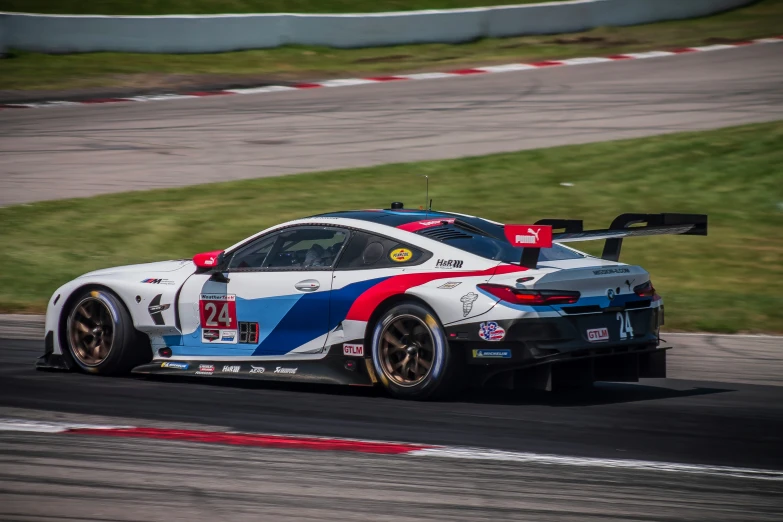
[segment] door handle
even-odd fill
[[[299,282],[295,284],[295,288],[300,291],[305,292],[311,292],[315,291],[320,287],[320,283],[316,280],[312,279],[307,279],[309,280],[304,280]]]

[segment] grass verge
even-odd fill
[[[605,27],[581,33],[556,36],[534,36],[500,39],[490,39],[458,45],[432,44],[344,50],[312,47],[294,47],[215,54],[177,55],[98,53],[59,55],[13,52],[0,61],[0,91],[71,89],[171,89],[200,85],[247,85],[271,82],[324,79],[349,75],[376,75],[427,70],[445,70],[464,66],[600,55],[727,42],[781,34],[783,26],[783,0],[764,0],[750,6],[710,17],[629,27]]]
[[[709,237],[670,236],[632,239],[625,242],[622,260],[648,268],[667,303],[667,330],[783,332],[783,170],[783,121],[710,131],[604,143],[545,149],[454,160],[414,163],[132,193],[0,208],[0,243],[9,246],[0,263],[0,311],[42,312],[52,291],[60,284],[89,270],[123,264],[189,256],[197,252],[224,247],[272,224],[320,212],[340,209],[386,207],[391,200],[403,200],[410,206],[424,199],[422,175],[430,175],[430,194],[437,208],[478,215],[504,222],[524,222],[544,217],[583,218],[589,228],[605,227],[618,213],[676,211],[710,214]],[[591,244],[593,253],[602,245]]]
[[[102,0],[98,1],[68,0],[0,0],[0,11],[59,14],[145,15],[190,14],[278,13],[358,13],[436,9],[450,9],[533,3],[556,2],[565,0]]]

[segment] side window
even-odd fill
[[[229,265],[229,270],[258,269],[262,267],[267,256],[281,234],[277,232],[259,239],[238,251],[232,258]]]
[[[328,269],[332,267],[336,258],[346,241],[349,233],[345,230],[331,227],[303,226],[292,228],[277,232],[259,239],[238,251],[232,258],[229,265],[229,270],[278,269]]]
[[[358,231],[354,231],[337,267],[338,270],[349,270],[378,268],[401,267],[412,264],[416,264],[429,258],[429,254],[418,249],[394,240]]]
[[[348,231],[331,227],[306,226],[308,227],[296,227],[281,233],[275,242],[263,265],[264,268],[282,268],[327,269],[332,267],[348,236]]]

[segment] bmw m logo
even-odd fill
[[[607,296],[610,300],[614,299],[615,295],[615,291],[611,288],[607,290]]]

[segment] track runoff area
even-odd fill
[[[268,85],[257,87],[153,94],[137,96],[92,98],[75,101],[61,100],[51,100],[29,103],[16,103],[0,104],[0,111],[6,109],[45,108],[94,105],[133,102],[154,102],[204,98],[218,96],[259,94],[322,88],[349,87],[403,81],[444,79],[468,76],[526,71],[547,68],[569,66],[579,66],[602,63],[665,57],[704,52],[719,51],[752,45],[762,45],[783,43],[783,36],[772,37],[705,46],[687,47],[670,50],[653,50],[644,52],[620,54],[598,57],[584,57],[560,60],[549,60],[527,63],[516,63],[459,69],[443,72],[430,72],[357,78],[348,78],[298,83],[290,85]]]
[[[0,418],[0,432],[5,431],[145,439],[191,442],[195,443],[317,451],[334,451],[389,455],[402,455],[414,458],[436,458],[478,460],[516,463],[521,464],[539,464],[588,468],[613,468],[629,470],[711,475],[770,481],[783,481],[783,471],[726,466],[717,466],[634,460],[577,457],[454,446],[445,446],[384,441],[254,433],[226,432],[185,429],[170,429],[151,427],[117,426],[41,422],[10,418]]]

